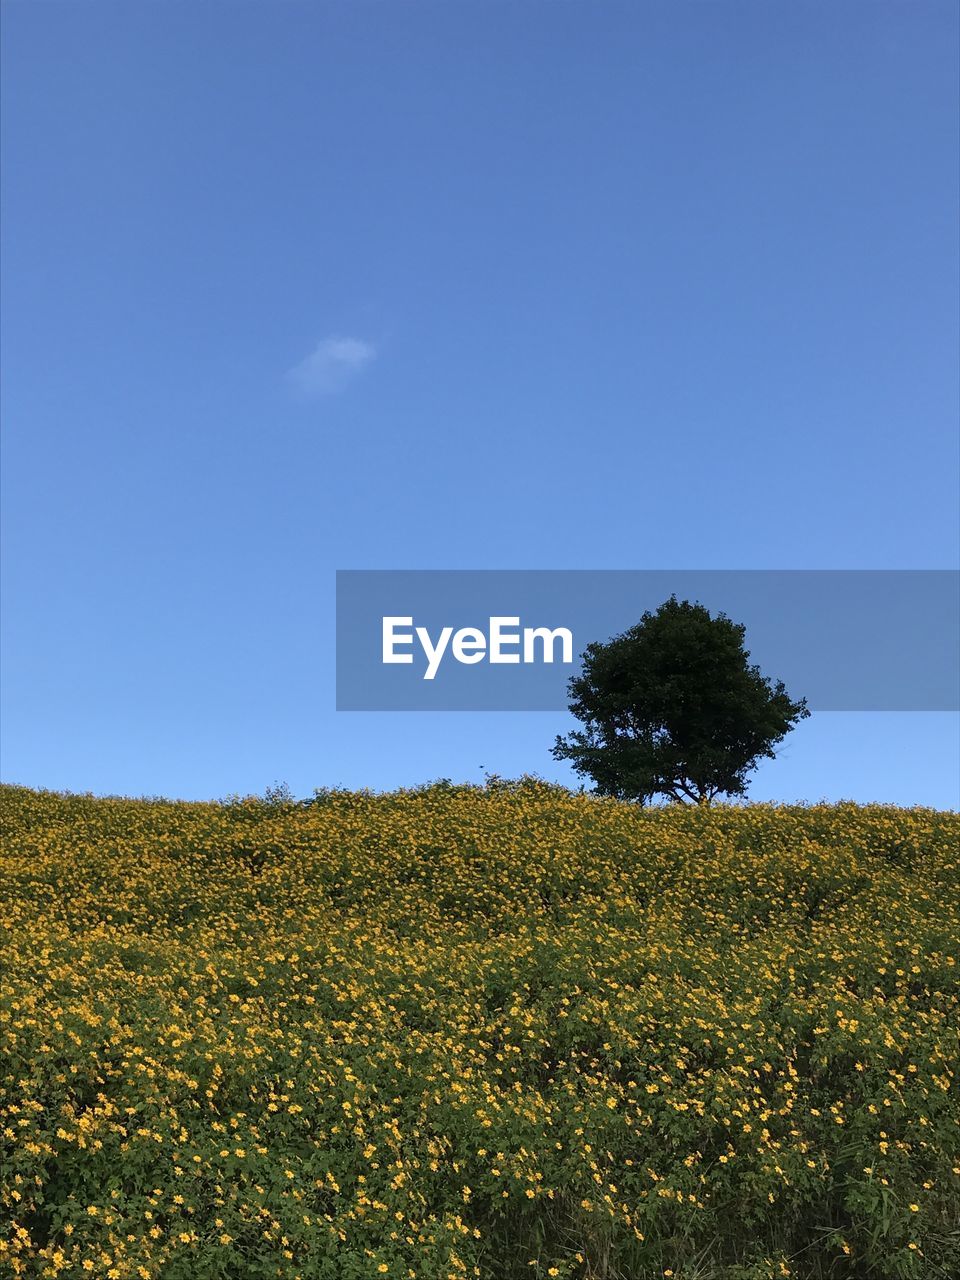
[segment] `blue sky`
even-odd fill
[[[483,770],[570,778],[547,752],[569,721],[551,715],[334,713],[333,589],[335,568],[941,568],[958,564],[957,7],[952,3],[362,3],[30,4],[4,4],[3,778],[70,790],[205,797],[260,790],[280,778],[302,795],[321,785],[392,786],[443,776],[480,780]],[[957,806],[956,715],[815,715],[757,775],[754,798],[852,798]]]

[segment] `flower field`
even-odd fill
[[[387,795],[323,793],[309,806],[254,800],[209,804],[104,799],[2,789],[4,926],[0,949],[0,1119],[3,1184],[0,1274],[149,1280],[545,1280],[735,1280],[890,1277],[953,1280],[960,1274],[959,820],[955,814],[856,805],[643,810],[526,781],[478,788],[443,785]]]

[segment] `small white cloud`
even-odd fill
[[[377,349],[370,343],[359,339],[346,337],[329,337],[319,342],[314,351],[287,373],[287,380],[302,396],[311,397],[329,394],[340,390],[374,359]]]

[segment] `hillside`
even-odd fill
[[[308,808],[253,800],[222,804],[113,800],[3,788],[2,1064],[0,1068],[4,1228],[0,1266],[14,1275],[313,1280],[539,1280],[550,1277],[758,1280],[768,1277],[954,1277],[960,1273],[960,1095],[957,1090],[960,908],[958,816],[926,810],[841,806],[642,810],[529,782],[382,795],[326,793]]]

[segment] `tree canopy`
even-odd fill
[[[646,612],[639,623],[606,643],[594,642],[585,649],[581,673],[569,680],[570,711],[585,727],[558,738],[552,750],[553,758],[570,760],[576,773],[593,780],[595,793],[646,803],[659,794],[682,803],[708,803],[718,795],[745,795],[748,776],[762,758],[774,758],[774,748],[799,720],[809,715],[805,698],[793,702],[780,680],[773,683],[749,662],[744,627],[720,613],[713,617],[704,606],[671,597],[654,612]]]

